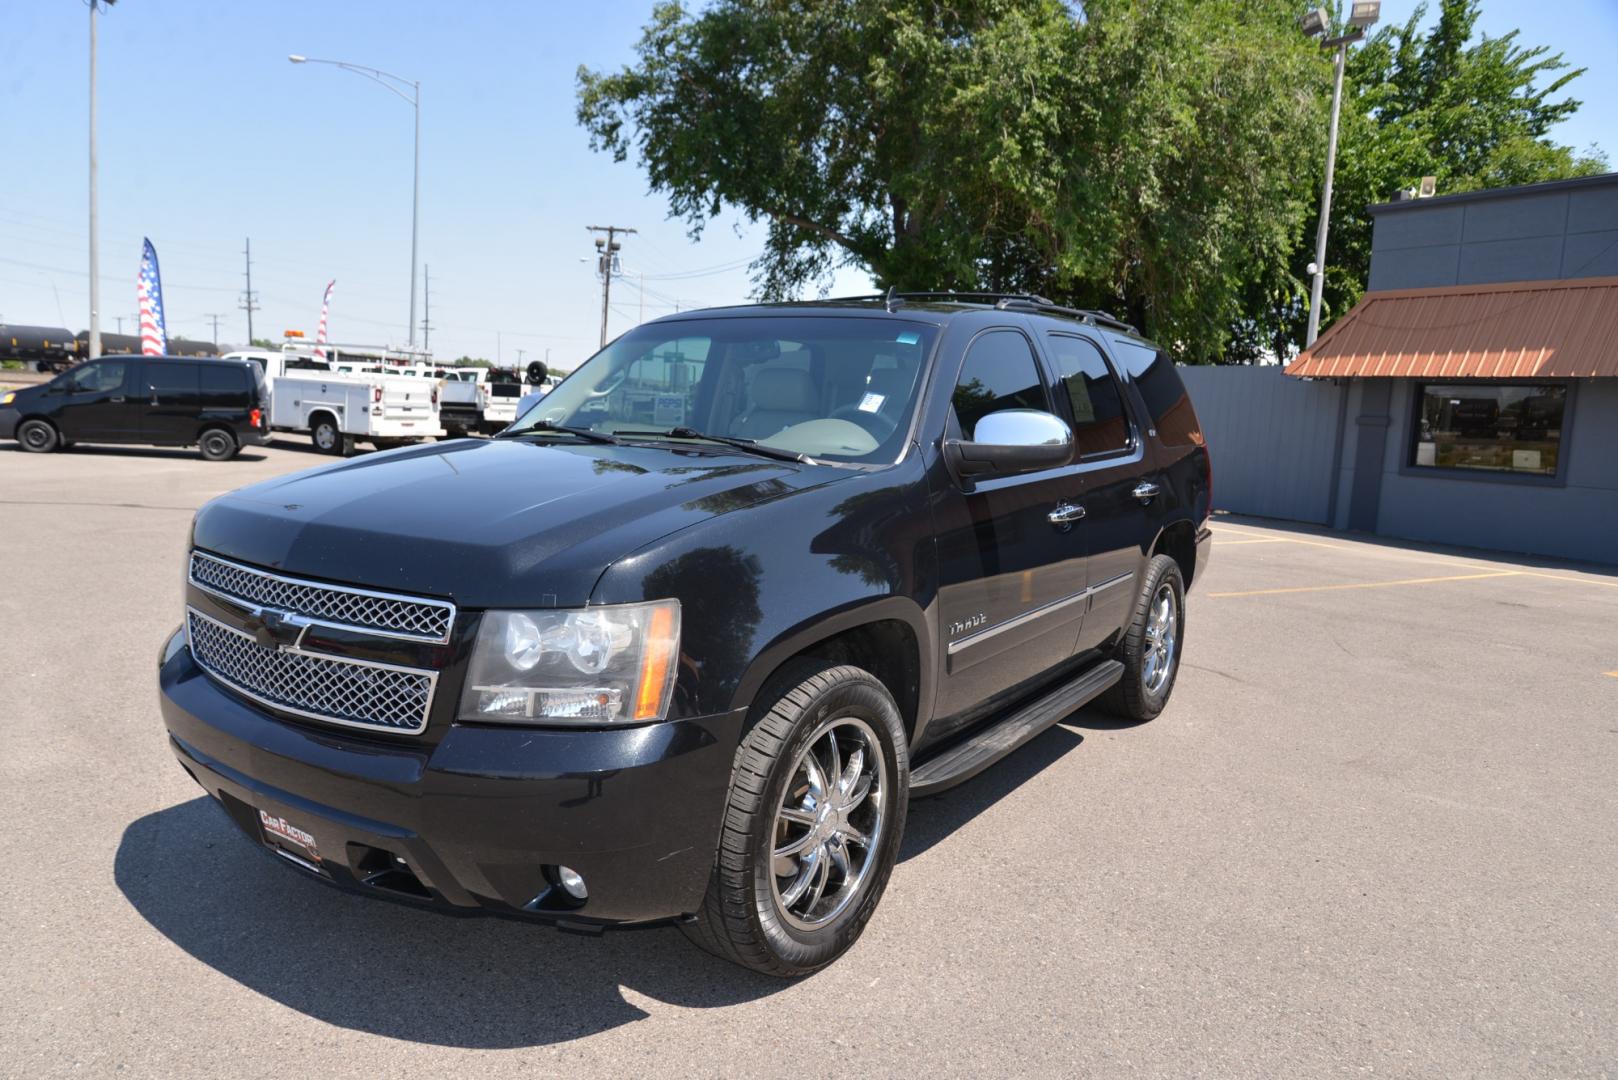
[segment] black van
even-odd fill
[[[84,442],[179,446],[196,445],[204,459],[221,461],[233,458],[244,443],[263,444],[269,436],[266,396],[259,367],[250,361],[134,355],[105,357],[73,367],[46,384],[0,394],[0,439],[16,439],[24,450],[43,453]]]

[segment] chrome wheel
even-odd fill
[[[891,783],[878,737],[865,722],[850,716],[823,723],[795,762],[771,832],[773,845],[770,874],[775,903],[785,922],[801,930],[814,930],[836,918],[854,899],[875,863],[882,840]]]
[[[1142,668],[1142,683],[1147,693],[1156,694],[1163,688],[1173,668],[1178,628],[1177,605],[1174,587],[1168,582],[1163,582],[1154,594],[1148,613],[1144,634],[1144,654]]]

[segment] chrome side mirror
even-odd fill
[[[945,447],[953,468],[962,478],[989,475],[1010,475],[1062,466],[1072,460],[1074,439],[1070,428],[1062,419],[1048,412],[1028,409],[1011,409],[990,413],[980,419],[969,440],[949,440]]]

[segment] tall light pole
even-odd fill
[[[1322,48],[1335,49],[1334,70],[1334,87],[1330,119],[1326,165],[1312,274],[1311,296],[1305,349],[1312,347],[1318,337],[1325,271],[1325,261],[1338,135],[1343,81],[1348,46],[1364,37],[1366,28],[1379,20],[1380,0],[1354,0],[1348,22],[1349,32],[1323,40]],[[1300,24],[1306,36],[1324,36],[1331,26],[1325,9],[1316,8],[1301,18]]]
[[[413,201],[412,208],[409,321],[408,326],[408,345],[414,346],[416,323],[416,284],[419,208],[420,142],[420,83],[373,68],[340,61],[310,58],[292,53],[288,58],[293,64],[316,63],[338,67],[371,79],[412,105],[415,113],[414,137]],[[408,86],[410,93],[404,91]]]
[[[98,196],[97,127],[97,49],[96,21],[97,9],[103,3],[110,7],[117,0],[89,0],[89,96],[88,153],[89,280],[90,321],[87,344],[89,360],[101,356],[101,340],[99,302]]]

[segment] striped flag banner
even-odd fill
[[[145,238],[137,285],[139,320],[139,331],[142,355],[162,355],[166,353],[167,341],[158,258],[150,238]]]
[[[322,360],[326,359],[326,352],[323,347],[327,342],[327,331],[329,308],[332,294],[335,284],[335,278],[328,283],[325,289],[317,331],[316,343],[313,355],[317,358]]]

